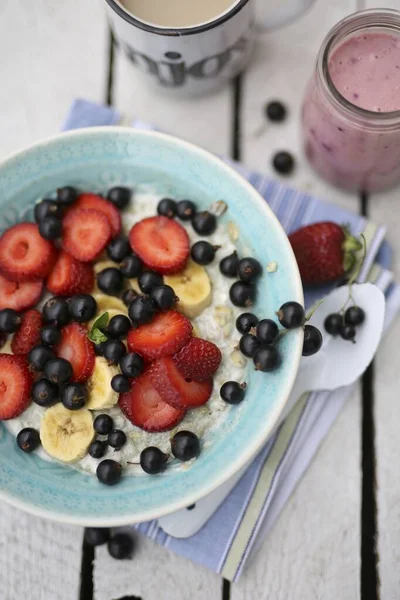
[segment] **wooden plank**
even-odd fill
[[[318,0],[309,12],[287,27],[259,36],[252,63],[244,78],[243,103],[242,150],[244,162],[250,166],[274,177],[279,177],[270,164],[273,156],[278,150],[288,150],[295,156],[297,164],[296,169],[292,176],[283,178],[290,185],[312,193],[356,212],[358,211],[358,201],[355,195],[336,189],[318,177],[308,164],[302,149],[300,121],[302,99],[307,84],[312,74],[317,54],[323,39],[331,27],[342,18],[355,10],[356,0]],[[274,99],[282,100],[290,111],[285,122],[277,124],[267,122],[263,113],[265,103]]]
[[[33,142],[57,133],[72,101],[77,95],[102,102],[104,92],[107,25],[102,5],[98,0],[70,0],[66,2],[54,2],[50,0],[37,0],[30,2],[15,0],[11,2],[2,2],[0,10],[0,36],[3,53],[3,59],[1,63],[2,87],[0,94],[0,108],[2,116],[2,124],[0,144],[0,158]]]
[[[358,391],[349,401],[279,518],[268,538],[246,570],[238,583],[232,584],[231,600],[286,600],[294,597],[298,600],[322,599],[327,600],[353,600],[359,597],[360,481],[359,469],[360,453],[360,395]]]
[[[108,600],[132,595],[139,596],[145,600],[187,600],[191,598],[198,600],[219,600],[222,588],[222,582],[221,578],[204,568],[158,545],[151,540],[140,536],[137,540],[137,546],[133,560],[117,562],[109,556],[106,548],[100,547],[96,549],[96,559],[94,563],[94,600]]]
[[[0,68],[2,87],[0,95],[0,110],[3,118],[0,141],[0,160],[12,152],[58,131],[72,101],[77,95],[102,102],[104,93],[107,26],[101,4],[95,0],[72,0],[54,3],[50,0],[37,0],[33,2],[16,0],[0,4],[0,36],[3,58]],[[79,596],[82,537],[83,528],[62,525],[30,516],[0,502],[0,548],[2,559],[0,574],[1,597],[7,600],[29,597],[41,600],[70,600]]]
[[[1,560],[0,579],[1,597],[5,600],[18,600],[24,598],[33,598],[37,600],[68,600],[77,599],[79,595],[82,538],[83,528],[59,524],[29,515],[2,502],[0,506],[0,550]]]

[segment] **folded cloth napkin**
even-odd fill
[[[285,421],[255,459],[236,486],[201,530],[190,538],[178,539],[165,534],[156,521],[147,522],[134,526],[137,530],[172,550],[215,571],[231,581],[237,581],[250,557],[260,546],[335,420],[355,386],[351,386],[334,391],[305,394],[297,403]],[[228,163],[245,177],[262,194],[288,234],[303,225],[323,220],[330,220],[340,223],[347,223],[354,234],[365,234],[367,250],[358,281],[372,281],[385,292],[387,301],[385,327],[386,331],[400,308],[400,286],[393,283],[392,273],[388,269],[391,259],[390,247],[384,242],[385,228],[310,195],[251,171],[244,166],[227,159]],[[121,116],[113,109],[79,99],[75,101],[67,117],[63,129],[72,129],[86,126],[113,125],[121,123]],[[306,305],[310,306],[330,291],[332,286],[305,291]],[[131,125],[138,128],[151,129],[150,125],[137,121],[130,121]],[[130,593],[130,584],[127,578],[126,593]]]

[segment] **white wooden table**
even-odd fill
[[[368,372],[353,399],[347,405],[282,514],[270,536],[239,583],[231,585],[205,569],[175,555],[145,539],[141,539],[134,561],[119,563],[110,559],[101,547],[92,574],[90,550],[82,548],[82,528],[49,523],[0,503],[0,597],[5,600],[18,600],[28,597],[35,600],[118,599],[129,594],[145,600],[288,600],[353,600],[357,598],[393,600],[400,597],[400,443],[400,407],[395,389],[399,362],[398,343],[400,328],[399,320],[381,347],[372,370]],[[358,8],[378,6],[379,0],[317,0],[312,10],[295,23],[277,32],[260,35],[252,63],[247,73],[218,94],[195,101],[159,98],[138,86],[127,62],[118,55],[111,62],[110,37],[101,0],[34,0],[0,0],[1,89],[0,94],[0,158],[57,131],[74,97],[81,96],[100,102],[110,102],[122,112],[143,119],[219,154],[231,155],[264,172],[271,172],[270,158],[277,149],[290,149],[298,159],[297,170],[289,182],[355,211],[364,210],[376,221],[388,223],[388,237],[395,250],[400,251],[400,191],[369,198],[362,208],[359,198],[336,190],[316,179],[301,154],[298,131],[300,100],[322,38],[335,22]],[[263,105],[270,98],[282,99],[290,109],[290,116],[282,126],[263,125]],[[112,596],[103,594],[103,581],[112,578],[116,582]],[[131,588],[120,587],[119,582],[129,571]],[[379,4],[399,8],[399,0],[383,1]],[[400,279],[399,262],[394,267]]]

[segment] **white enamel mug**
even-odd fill
[[[141,20],[127,10],[119,0],[106,0],[106,8],[116,43],[134,67],[143,74],[145,81],[154,84],[160,88],[184,95],[204,94],[213,91],[242,71],[248,63],[257,27],[269,29],[278,27],[302,14],[315,0],[234,0],[228,10],[209,21],[195,26],[174,28],[156,26]],[[202,0],[186,0],[189,2]]]

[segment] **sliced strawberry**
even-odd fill
[[[90,193],[84,193],[79,196],[73,206],[73,211],[75,208],[84,209],[90,209],[95,210],[104,214],[108,220],[112,231],[112,237],[114,237],[120,233],[121,229],[121,216],[115,205],[98,195]]]
[[[20,223],[10,228],[3,233],[0,239],[0,271],[7,279],[20,282],[33,281],[45,278],[51,270],[55,260],[57,252],[53,244],[41,237],[39,231],[38,225],[31,223]]]
[[[75,294],[86,294],[92,291],[94,284],[94,270],[91,264],[79,261],[67,253],[62,251],[59,256],[47,280],[47,287],[53,294],[61,296],[67,296]]]
[[[87,336],[87,329],[83,326],[77,323],[71,323],[63,328],[61,332],[61,340],[55,349],[57,356],[66,359],[71,363],[73,370],[73,380],[79,382],[83,382],[87,380],[93,372],[95,361],[95,354],[93,345]]]
[[[153,360],[162,356],[174,354],[188,342],[192,332],[192,326],[189,320],[182,314],[173,310],[157,314],[149,324],[141,325],[136,329],[132,329],[128,335],[128,347],[131,352],[137,352],[147,360]]]
[[[41,280],[30,282],[25,282],[21,283],[10,281],[1,275],[0,276],[0,310],[7,308],[11,308],[17,311],[22,311],[35,305],[39,300],[42,294],[43,284]]]
[[[147,372],[137,379],[133,380],[131,389],[129,392],[121,394],[119,398],[119,405],[121,410],[128,420],[138,427],[146,431],[153,432],[160,432],[169,430],[176,426],[183,418],[186,410],[174,408],[162,400],[159,394],[153,386]]]
[[[195,381],[185,380],[171,357],[163,357],[152,364],[149,371],[149,378],[163,400],[175,408],[188,409],[198,407],[203,405],[207,402],[211,395],[213,387],[213,382],[212,377],[205,381]]]
[[[32,373],[30,372],[28,363],[25,357],[6,354],[0,354],[0,421],[11,419],[17,417],[27,408],[31,401],[30,392],[33,381]]]
[[[150,269],[154,270],[162,274],[171,274],[179,272],[184,268],[189,256],[190,248],[190,243],[188,235],[185,229],[177,222],[172,219],[162,216],[157,216],[144,219],[133,226],[130,232],[129,237],[130,244],[132,249]]]
[[[28,354],[33,347],[40,341],[40,331],[42,324],[42,313],[36,309],[31,309],[22,315],[22,318],[20,327],[13,337],[11,345],[12,352],[15,354]]]
[[[88,209],[77,209],[73,208],[68,213],[63,222],[63,228],[62,243],[63,249],[77,259],[83,262],[89,262],[93,260],[103,251],[111,237],[111,228],[107,217],[102,213],[96,210]]]
[[[217,346],[211,342],[197,337],[192,337],[189,341],[173,358],[179,370],[185,379],[200,381],[206,380],[216,372],[221,362],[222,357],[221,352]]]

